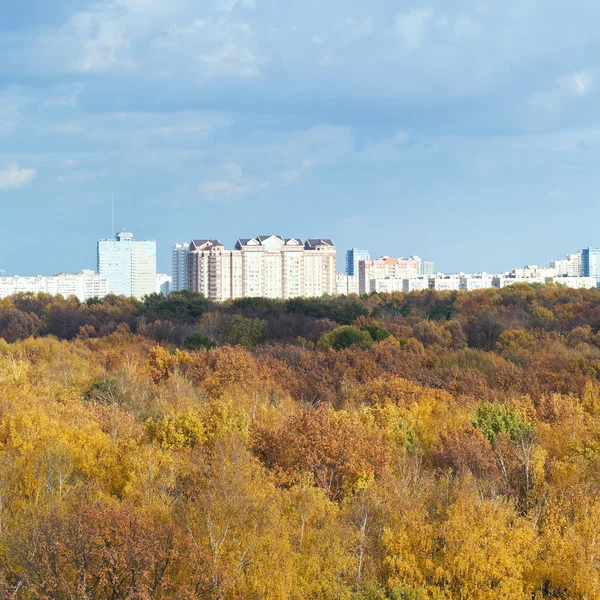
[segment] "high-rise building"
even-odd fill
[[[107,239],[98,241],[98,274],[108,277],[109,287],[109,293],[140,299],[155,292],[156,288],[156,241],[135,241],[132,233],[126,232],[116,233],[115,239]]]
[[[583,251],[573,254],[568,254],[566,259],[562,259],[551,262],[551,268],[556,269],[557,276],[568,277],[579,277],[583,275],[583,262],[582,264]]]
[[[172,276],[171,291],[180,291],[188,289],[187,255],[190,250],[190,243],[177,243],[173,245],[172,254]]]
[[[358,276],[359,272],[359,265],[360,261],[370,260],[370,254],[368,250],[353,248],[348,250],[346,256],[346,275],[351,276]]]
[[[170,293],[171,289],[172,281],[172,276],[168,274],[164,273],[156,273],[156,285],[155,292],[164,296],[166,296]]]
[[[304,242],[298,238],[286,238],[273,235],[238,239],[233,250],[226,250],[223,244],[214,239],[192,240],[188,255],[188,288],[216,301],[246,297],[288,298],[321,296],[336,293],[336,253],[334,243],[328,239],[311,239]]]
[[[584,277],[593,277],[600,284],[600,248],[589,247],[582,250],[582,269]]]
[[[400,258],[383,257],[383,258],[372,260],[360,261],[359,266],[359,289],[361,294],[375,292],[371,282],[378,279],[400,279],[411,278],[420,276],[421,260],[413,258],[408,259]]]
[[[427,277],[431,277],[435,276],[435,267],[433,261],[426,260],[422,260],[421,262],[420,275]]]

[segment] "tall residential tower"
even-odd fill
[[[145,296],[155,293],[156,285],[156,241],[135,241],[131,232],[121,232],[116,234],[115,239],[107,239],[98,241],[98,274],[108,277],[109,293],[119,295],[141,299]]]
[[[284,238],[280,236],[272,235],[238,239],[233,250],[226,250],[223,244],[214,239],[192,240],[188,255],[188,288],[216,301],[246,297],[261,297],[286,299],[300,297],[313,297],[336,293],[336,253],[334,243],[329,239],[311,239],[304,241],[298,238]]]

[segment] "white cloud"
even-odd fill
[[[432,8],[426,8],[422,9],[414,9],[409,12],[396,17],[395,26],[396,32],[403,44],[406,51],[412,52],[418,49],[421,45],[431,21],[433,13]]]
[[[312,170],[313,166],[313,162],[310,160],[305,158],[302,161],[300,166],[296,168],[287,170],[282,173],[283,180],[286,185],[290,185],[298,182],[304,177],[308,175]]]
[[[184,26],[173,25],[169,27],[166,34],[156,38],[153,42],[158,57],[166,52],[169,59],[161,73],[167,76],[173,75],[175,70],[184,70],[195,74],[201,78],[210,79],[234,76],[245,78],[255,77],[260,74],[260,68],[264,61],[259,54],[254,32],[246,23],[225,20],[195,19],[191,24]]]
[[[530,99],[530,104],[541,119],[550,122],[559,118],[573,102],[581,101],[590,96],[595,87],[597,75],[596,71],[592,69],[584,69],[564,74],[557,78],[553,88],[541,91],[534,94]]]
[[[209,181],[199,185],[196,189],[211,201],[225,202],[238,200],[242,197],[249,194],[264,191],[270,187],[270,182],[260,180],[254,177],[247,177],[243,175],[243,171],[241,167],[234,163],[230,163],[224,166],[224,170],[227,178],[219,180]]]
[[[56,178],[57,183],[61,184],[79,183],[83,183],[91,181],[97,178],[97,173],[92,171],[75,171],[65,175],[61,175]]]
[[[18,164],[15,163],[8,166],[2,170],[0,170],[0,190],[15,189],[30,185],[37,175],[37,170],[32,168],[19,168]]]

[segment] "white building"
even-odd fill
[[[173,245],[172,254],[172,282],[170,291],[180,291],[188,289],[187,264],[187,255],[190,249],[190,243],[177,243]]]
[[[310,239],[305,242],[298,238],[286,238],[272,235],[238,239],[234,250],[228,250],[217,240],[212,239],[192,240],[188,255],[188,288],[216,301],[245,297],[288,298],[303,297],[316,297],[337,293],[336,276],[336,253],[334,243],[328,239]]]
[[[156,241],[137,241],[133,239],[133,234],[126,232],[117,233],[115,239],[99,240],[98,245],[98,273],[109,278],[109,293],[140,299],[155,292],[156,288]]]
[[[559,276],[555,277],[546,277],[546,283],[553,283],[559,285],[563,285],[570,288],[577,289],[592,289],[597,287],[597,282],[594,277],[572,276]]]
[[[460,290],[470,291],[489,288],[493,287],[493,277],[484,273],[474,275],[464,275],[460,277]]]
[[[458,291],[461,287],[461,278],[458,276],[437,276],[429,279],[429,285],[430,289],[437,291]]]
[[[536,284],[542,284],[542,285],[546,283],[546,277],[521,277],[512,275],[508,276],[495,276],[493,279],[493,284],[495,287],[502,288],[519,283]]]
[[[540,267],[536,265],[528,265],[521,269],[513,269],[509,274],[509,276],[513,276],[516,278],[527,279],[525,278],[539,279],[543,279],[547,277],[553,277],[557,275],[556,269],[551,267],[549,268]]]
[[[156,273],[156,283],[155,292],[162,295],[166,296],[171,292],[172,279],[171,275],[164,273]]]
[[[382,257],[378,259],[359,262],[359,289],[361,294],[375,292],[370,283],[373,280],[386,279],[406,279],[420,276],[421,264],[421,259],[417,257],[409,259],[401,258]]]
[[[346,295],[359,294],[359,276],[351,276],[343,274],[336,274],[336,293],[339,295]]]
[[[578,277],[583,276],[583,268],[582,251],[574,254],[568,254],[565,259],[556,260],[551,262],[551,268],[555,269],[557,276]]]
[[[4,298],[10,296],[20,293],[31,293],[35,294],[42,293],[47,293],[47,284],[46,277],[39,275],[32,277],[23,277],[15,275],[10,277],[0,277],[0,298]]]
[[[50,276],[21,277],[17,276],[0,278],[0,297],[6,297],[21,293],[30,293],[34,294],[45,293],[55,296],[60,295],[66,298],[73,296],[77,297],[81,302],[85,302],[89,299],[96,298],[102,298],[107,295],[109,286],[107,277],[99,275],[90,270],[85,270],[80,274],[61,274]]]
[[[423,291],[429,289],[429,277],[425,276],[416,278],[406,279],[403,280],[403,292],[407,293],[415,291]]]
[[[368,283],[368,288],[371,293],[384,293],[403,292],[403,282],[406,280],[395,278],[380,278],[376,279],[371,279]]]

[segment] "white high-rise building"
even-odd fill
[[[172,281],[172,276],[168,274],[164,273],[156,273],[156,285],[155,292],[162,295],[166,296],[170,293],[171,289]]]
[[[246,297],[287,298],[319,296],[336,293],[336,253],[333,241],[326,239],[311,239],[304,242],[297,238],[286,239],[275,235],[238,239],[234,250],[227,250],[218,240],[210,239],[192,240],[188,255],[188,288],[216,301]]]
[[[565,259],[557,260],[551,262],[551,268],[556,269],[557,276],[562,277],[579,277],[583,275],[583,268],[582,251],[572,254],[568,254]]]
[[[133,239],[133,234],[128,232],[116,233],[115,239],[99,240],[98,245],[98,274],[108,277],[109,285],[109,293],[129,297],[134,297],[141,300],[145,296],[156,292],[156,241],[137,241]]]
[[[180,291],[188,289],[187,255],[190,250],[190,243],[177,243],[173,245],[172,254],[172,276],[171,291]]]

